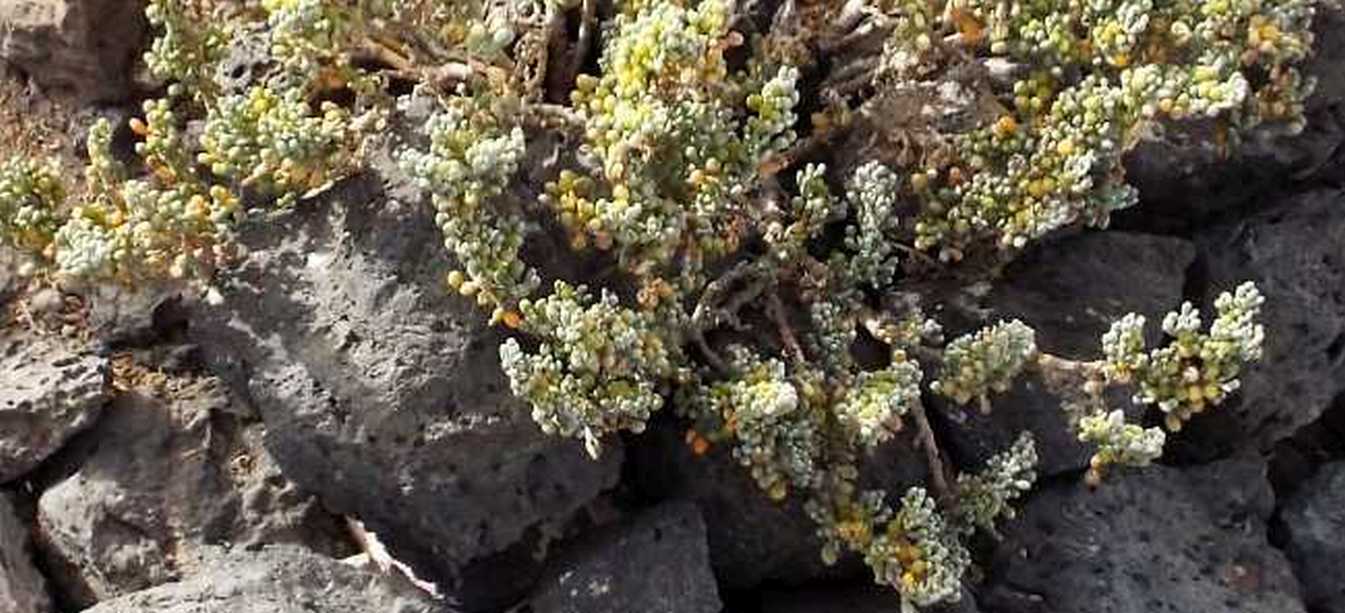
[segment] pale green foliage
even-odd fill
[[[957,531],[950,526],[924,488],[912,487],[902,498],[901,505],[884,531],[876,536],[863,553],[866,561],[873,570],[878,581],[899,589],[904,601],[919,607],[929,606],[942,602],[957,602],[960,597],[962,577],[971,563],[970,554],[957,537]]]
[[[922,374],[917,364],[907,359],[894,359],[891,365],[881,371],[862,371],[833,408],[842,427],[850,436],[855,445],[862,448],[872,448],[891,439],[901,426],[901,417],[907,413],[913,404],[920,402],[920,382]]]
[[[1118,409],[1107,413],[1099,413],[1082,417],[1078,427],[1080,441],[1098,446],[1091,462],[1092,474],[1097,475],[1109,465],[1145,466],[1162,455],[1166,436],[1161,428],[1144,428],[1138,425],[1126,423],[1124,413]]]
[[[211,78],[212,70],[229,46],[230,34],[224,24],[191,10],[192,4],[183,0],[149,0],[145,10],[148,22],[159,32],[144,55],[145,63],[156,78],[175,82],[197,95],[208,95],[217,89]]]
[[[811,333],[807,337],[811,344],[813,352],[819,356],[819,362],[824,366],[834,371],[845,372],[853,369],[853,359],[849,351],[858,336],[858,330],[852,317],[846,312],[849,305],[845,301],[829,300],[821,300],[808,305],[810,319],[813,325]]]
[[[782,499],[790,489],[807,490],[819,476],[815,465],[821,450],[820,415],[806,390],[799,390],[806,383],[788,375],[785,364],[777,359],[761,358],[742,346],[730,347],[732,365],[736,374],[724,381],[707,384],[689,401],[694,414],[704,419],[720,420],[735,437],[734,457],[749,470],[760,488],[775,499]]]
[[[728,34],[725,2],[706,1],[691,9],[672,3],[656,3],[634,15],[617,16],[601,59],[602,77],[581,76],[572,97],[587,130],[583,151],[601,170],[600,181],[562,181],[549,186],[549,201],[579,246],[592,242],[602,248],[613,248],[623,266],[641,276],[674,262],[681,263],[681,275],[696,276],[704,260],[737,250],[740,238],[733,229],[751,214],[743,202],[764,155],[792,141],[798,70],[781,66],[769,79],[730,78],[721,41]],[[740,88],[754,85],[760,89],[744,92]]]
[[[800,74],[797,68],[784,66],[779,68],[760,87],[760,92],[747,94],[744,105],[752,113],[747,119],[743,137],[749,148],[747,155],[749,160],[760,160],[791,145],[797,137],[792,128],[797,120],[795,109],[801,100],[797,88]]]
[[[957,478],[959,497],[955,511],[954,521],[965,534],[978,529],[994,533],[995,520],[1002,518],[1011,519],[1016,515],[1011,503],[1031,489],[1035,481],[1038,457],[1032,433],[1024,430],[1010,448],[990,458],[981,472],[972,474],[964,473]]]
[[[339,4],[323,0],[262,0],[262,6],[267,12],[267,29],[271,42],[271,54],[285,65],[291,73],[300,75],[321,69],[320,60],[342,50],[342,43],[350,24]]]
[[[444,245],[455,257],[466,273],[451,275],[450,283],[466,295],[476,296],[481,304],[493,307],[497,321],[514,304],[531,293],[540,282],[536,272],[524,264],[519,255],[524,239],[523,221],[519,215],[510,211],[508,188],[526,148],[521,128],[503,123],[495,115],[468,98],[458,97],[429,121],[430,150],[426,152],[410,150],[403,153],[402,164],[422,188],[431,194],[436,211],[435,219],[444,235]]]
[[[62,273],[82,277],[98,277],[130,281],[139,278],[179,278],[205,276],[230,254],[220,249],[228,239],[231,217],[237,210],[237,200],[223,188],[206,189],[200,184],[183,183],[163,188],[149,181],[131,180],[122,184],[110,207],[101,206],[99,201],[77,207],[70,221],[63,225],[56,238],[58,270]]]
[[[330,183],[349,162],[345,158],[350,148],[352,118],[348,112],[330,102],[322,103],[318,116],[297,90],[276,91],[269,87],[255,86],[247,93],[222,97],[207,116],[198,161],[210,168],[215,175],[239,181],[241,185],[254,187],[279,198],[278,205],[292,204],[301,195]]]
[[[286,87],[258,85],[244,95],[222,95],[213,76],[230,38],[248,29],[245,20],[223,20],[223,9],[209,10],[210,3],[151,1],[145,12],[157,35],[144,59],[154,76],[169,82],[167,97],[144,102],[144,117],[130,123],[139,140],[135,148],[148,173],[137,177],[110,155],[111,126],[100,122],[90,131],[86,195],[61,211],[47,248],[55,274],[133,283],[140,280],[169,277],[202,282],[241,253],[234,241],[234,230],[244,211],[235,191],[245,187],[286,205],[342,176],[354,154],[354,139],[366,120],[326,102],[316,113],[308,101],[309,84],[325,80],[322,62],[340,63],[316,52],[328,27],[309,18],[335,9],[328,3],[268,2],[273,39],[292,39],[289,53],[314,60],[299,66],[278,55],[280,67],[275,79]],[[182,134],[187,121],[180,113],[205,112],[199,154]],[[305,39],[309,48],[299,49],[298,39]]]
[[[902,596],[904,605],[925,607],[941,602],[955,602],[960,598],[961,580],[972,560],[961,540],[979,529],[993,532],[995,519],[1014,517],[1011,503],[1029,490],[1034,482],[1037,454],[1031,434],[1023,432],[1009,449],[992,457],[980,473],[959,475],[956,503],[947,517],[921,486],[908,489],[895,512],[886,504],[884,491],[854,492],[854,466],[844,465],[830,477],[839,480],[822,489],[833,493],[834,498],[810,500],[804,507],[818,524],[825,560],[834,562],[845,548],[858,552],[873,570],[877,582],[894,587]]]
[[[1166,415],[1168,429],[1177,430],[1193,415],[1220,404],[1239,384],[1238,378],[1245,364],[1260,358],[1265,329],[1255,321],[1265,300],[1251,282],[1239,286],[1234,293],[1223,292],[1215,301],[1216,317],[1208,332],[1202,332],[1201,316],[1192,304],[1184,303],[1179,311],[1168,313],[1163,320],[1163,330],[1171,338],[1167,345],[1146,351],[1142,330],[1145,318],[1134,314],[1116,322],[1102,339],[1108,376],[1120,382],[1134,381],[1138,387],[1135,402],[1157,405]]]
[[[817,534],[822,541],[821,558],[827,565],[835,564],[843,552],[864,547],[871,541],[877,527],[885,525],[891,520],[892,512],[886,500],[886,493],[878,490],[856,492],[852,482],[859,472],[852,466],[846,466],[834,472],[836,484],[829,490],[834,492],[832,499],[813,498],[805,502],[805,510],[818,527]]]
[[[1233,0],[1222,2],[1131,0],[1023,0],[1012,3],[973,0],[954,3],[900,2],[884,59],[883,82],[896,89],[917,87],[961,57],[934,43],[950,28],[956,32],[949,41],[975,56],[996,62],[1012,78],[992,78],[963,91],[962,103],[988,115],[978,127],[949,136],[950,162],[929,169],[930,182],[914,191],[923,204],[915,246],[939,249],[945,259],[955,259],[979,238],[994,238],[1005,248],[1018,248],[1052,230],[1079,222],[1105,227],[1112,212],[1136,202],[1136,192],[1124,182],[1121,157],[1160,122],[1197,117],[1216,118],[1240,130],[1268,120],[1286,121],[1291,129],[1301,128],[1303,101],[1312,88],[1293,65],[1304,57],[1312,41],[1310,26],[1314,3],[1309,0]],[[977,89],[994,91],[998,100],[990,102]]]
[[[939,378],[933,385],[933,389],[961,405],[978,398],[986,408],[986,398],[990,393],[1007,391],[1014,379],[1036,354],[1035,332],[1017,319],[995,325],[955,339],[946,346]]]
[[[885,287],[890,284],[899,264],[895,252],[896,243],[891,234],[898,224],[896,211],[899,180],[893,171],[880,163],[870,161],[859,167],[851,178],[848,199],[855,213],[855,223],[846,227],[845,246],[854,253],[847,263],[850,275],[857,281],[876,287]]]
[[[826,166],[819,164],[807,164],[796,173],[797,193],[791,199],[790,205],[792,220],[787,224],[782,220],[771,220],[765,231],[765,239],[773,245],[778,258],[786,261],[797,258],[805,251],[808,241],[817,237],[827,223],[837,218],[839,206],[826,183],[825,178]]]
[[[55,272],[62,275],[109,280],[131,283],[141,279],[203,277],[234,255],[229,244],[233,225],[241,211],[237,198],[225,188],[203,182],[192,170],[178,124],[178,119],[166,100],[150,100],[144,104],[146,122],[136,124],[146,139],[136,147],[151,172],[148,177],[126,180],[127,170],[110,155],[111,127],[106,121],[97,122],[90,131],[88,146],[90,163],[86,171],[87,195],[62,213],[59,226],[50,242]]]
[[[651,314],[620,307],[614,294],[606,291],[595,301],[584,288],[557,282],[551,294],[537,301],[524,300],[519,305],[525,328],[541,344],[535,352],[525,352],[513,338],[500,345],[501,362],[515,394],[532,404],[534,419],[546,433],[582,439],[591,455],[599,454],[601,436],[620,430],[642,431],[649,416],[663,405],[660,382],[674,374],[673,351],[664,340],[651,332]]]
[[[41,162],[23,158],[12,158],[0,164],[0,242],[23,251],[39,255],[43,254],[50,244],[59,225],[58,209],[65,201],[65,189],[60,179],[60,170],[55,159]]]

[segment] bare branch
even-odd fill
[[[923,407],[923,403],[917,401],[910,407],[910,413],[915,422],[917,430],[916,434],[919,446],[923,449],[930,474],[930,482],[937,498],[945,508],[951,508],[954,501],[953,493],[949,486],[939,447],[926,413]]]

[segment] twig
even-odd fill
[[[582,134],[586,123],[573,108],[556,104],[538,102],[527,104],[525,108],[524,120],[537,127],[559,129],[570,132]]]
[[[839,29],[850,30],[855,28],[866,15],[868,11],[868,4],[863,0],[847,0],[840,13],[837,17],[833,25]]]
[[[455,62],[447,62],[426,70],[425,78],[421,79],[427,81],[434,87],[442,91],[452,91],[456,85],[470,81],[476,74],[475,69],[467,63]]]
[[[827,78],[826,82],[822,85],[822,89],[840,98],[846,98],[859,92],[872,85],[875,76],[881,67],[877,58],[863,58],[853,62],[838,70]]]
[[[414,586],[435,600],[443,598],[436,584],[419,578],[409,566],[392,556],[374,532],[369,531],[362,522],[352,516],[345,516],[347,531],[368,562],[373,564],[379,572],[386,574],[399,573]],[[346,560],[346,562],[353,565],[358,564],[360,555]]]
[[[786,311],[779,295],[777,288],[773,286],[766,290],[767,302],[767,312],[776,325],[783,343],[793,359],[798,363],[806,362],[806,358],[794,332],[787,319]]]
[[[723,374],[729,374],[733,371],[714,350],[709,345],[702,330],[697,329],[693,327],[689,333],[693,342],[701,351],[706,361],[710,363],[711,367]]]
[[[398,72],[410,72],[415,70],[414,63],[402,53],[400,53],[384,42],[371,37],[365,40],[353,54],[355,59],[381,63]]]
[[[745,288],[725,298],[734,283],[759,274],[757,262],[749,261],[740,263],[707,285],[693,311],[691,322],[692,327],[703,332],[723,323],[728,323],[737,330],[743,326],[736,316],[736,312],[749,301],[758,296],[766,287],[768,278],[759,278],[752,282]]]
[[[829,40],[824,40],[820,46],[822,51],[829,54],[834,54],[838,51],[846,48],[878,31],[879,25],[872,21],[866,21],[851,29],[846,30],[845,33]]]
[[[591,46],[593,25],[596,9],[596,0],[583,0],[582,4],[578,34],[567,76],[566,82],[573,82],[580,73],[586,60]]]
[[[940,262],[931,256],[911,246],[901,243],[897,243],[893,246],[898,250],[918,260],[922,263],[931,268],[945,268]]]
[[[919,446],[923,448],[930,473],[931,484],[935,492],[937,498],[946,508],[950,508],[953,501],[952,492],[948,484],[943,463],[937,442],[922,404],[919,400],[911,405],[910,412],[917,426],[917,434]]]

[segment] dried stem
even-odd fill
[[[945,468],[937,442],[922,403],[917,401],[910,407],[910,413],[915,422],[917,430],[918,444],[924,451],[930,474],[930,482],[937,498],[946,508],[950,508],[953,501],[953,496],[946,477]]]
[[[567,76],[567,82],[572,82],[579,75],[586,60],[592,44],[593,30],[596,8],[596,0],[583,0],[581,10],[577,41],[574,48]]]
[[[787,313],[776,288],[772,286],[766,291],[767,301],[767,312],[776,325],[782,340],[792,359],[799,364],[805,362],[806,358],[794,332],[787,319]]]

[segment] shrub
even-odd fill
[[[774,15],[738,15],[723,0],[627,1],[598,16],[595,0],[440,1],[436,0],[264,0],[259,7],[152,1],[147,14],[159,33],[145,60],[168,89],[133,122],[140,164],[124,165],[109,155],[110,126],[97,125],[90,140],[89,194],[69,197],[51,165],[19,159],[0,167],[0,238],[61,274],[127,281],[148,276],[184,277],[205,284],[234,258],[237,221],[253,206],[289,206],[362,169],[364,142],[400,110],[388,83],[409,81],[439,109],[424,128],[425,145],[400,151],[401,165],[427,195],[457,269],[446,274],[447,287],[475,300],[513,335],[499,350],[504,371],[544,432],[580,439],[592,455],[617,431],[641,432],[652,414],[669,406],[691,423],[687,441],[698,454],[725,445],[770,499],[800,496],[824,543],[824,560],[854,551],[913,608],[957,599],[971,556],[965,541],[1013,513],[1012,502],[1032,486],[1037,452],[1030,432],[975,471],[957,473],[945,463],[926,413],[927,391],[986,411],[1023,371],[1037,370],[1061,397],[1081,440],[1098,446],[1089,478],[1096,482],[1111,465],[1143,465],[1161,456],[1165,432],[1129,422],[1103,399],[1108,386],[1133,385],[1135,402],[1156,407],[1171,432],[1236,391],[1241,370],[1261,355],[1260,296],[1250,283],[1218,298],[1208,331],[1190,303],[1164,318],[1165,344],[1146,348],[1139,313],[1120,319],[1102,339],[1098,361],[1071,361],[1039,351],[1033,330],[1019,321],[994,322],[944,343],[942,326],[919,307],[929,283],[983,282],[1027,244],[1065,228],[1106,225],[1112,212],[1138,202],[1125,180],[1121,157],[1144,137],[1178,121],[1213,121],[1232,143],[1251,129],[1299,129],[1311,82],[1294,67],[1310,52],[1311,0],[1193,2],[1140,0],[791,3]],[[926,454],[929,482],[898,495],[859,486],[861,457],[908,429]],[[572,249],[610,260],[618,273],[603,279],[544,279],[520,254],[528,236],[558,227]],[[259,31],[269,43],[270,66],[246,92],[232,92],[215,80],[225,40]],[[545,185],[519,190],[530,143],[549,133],[579,144],[544,171]],[[861,341],[883,347],[879,360],[858,360],[852,350]],[[876,32],[886,37],[881,53],[865,56],[859,41]],[[204,120],[198,138],[185,136],[187,117]]]

